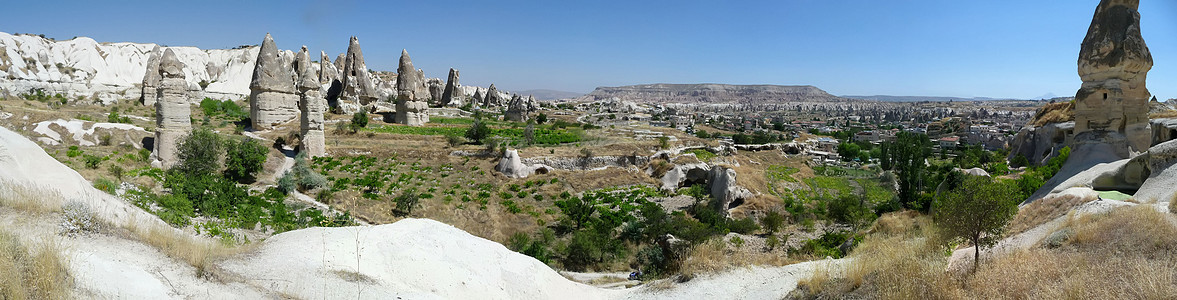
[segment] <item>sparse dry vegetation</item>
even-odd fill
[[[68,272],[66,259],[58,245],[53,240],[46,240],[34,245],[25,244],[14,234],[6,230],[0,229],[0,298],[7,299],[67,299],[69,289],[72,282]]]
[[[728,240],[720,239],[713,239],[692,247],[688,252],[681,266],[680,274],[688,277],[703,274],[711,274],[740,267],[753,266],[782,266],[799,262],[797,258],[789,258],[784,250],[763,251],[759,248],[732,246]]]
[[[1073,101],[1048,104],[1038,109],[1031,123],[1037,126],[1040,126],[1051,123],[1057,123],[1070,121],[1074,119],[1074,105]]]
[[[1177,223],[1172,216],[1161,213],[1146,204],[1114,209],[1107,213],[1072,217],[1056,230],[1074,232],[1054,247],[1039,247],[1017,251],[993,258],[973,275],[946,271],[947,257],[934,227],[923,217],[911,218],[894,214],[880,218],[871,234],[851,256],[854,260],[841,276],[836,277],[820,272],[799,284],[799,289],[791,297],[804,298],[958,299],[1169,299],[1177,297],[1177,258],[1173,254],[1177,249]]]
[[[1033,202],[1021,208],[1010,224],[1007,231],[1007,236],[1012,236],[1018,234],[1067,214],[1071,209],[1088,202],[1095,200],[1067,194],[1044,198]]]

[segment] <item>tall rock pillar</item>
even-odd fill
[[[158,100],[155,104],[157,125],[153,155],[153,161],[158,161],[163,169],[170,168],[178,162],[177,143],[191,131],[191,110],[187,90],[188,86],[183,71],[185,65],[179,61],[172,50],[168,48],[161,56],[159,66],[160,84],[155,95]]]
[[[161,79],[159,69],[162,52],[160,47],[158,45],[153,48],[149,54],[146,66],[146,71],[142,82],[141,99],[141,103],[145,106],[154,106],[157,101],[157,89],[161,83]]]
[[[400,58],[396,85],[397,91],[395,120],[397,123],[415,126],[422,125],[429,122],[428,109],[428,104],[426,101],[431,98],[431,94],[425,84],[423,72],[414,69],[409,54],[404,49]]]
[[[1139,0],[1102,0],[1097,7],[1087,34],[1083,41],[1078,60],[1078,72],[1083,81],[1082,87],[1076,92],[1075,113],[1075,139],[1080,143],[1090,139],[1093,134],[1083,135],[1088,132],[1095,132],[1094,135],[1103,136],[1113,133],[1122,134],[1130,151],[1143,152],[1151,146],[1151,130],[1148,118],[1149,108],[1148,100],[1150,95],[1145,85],[1146,75],[1153,65],[1153,60],[1140,32]]]
[[[323,129],[324,119],[324,113],[326,109],[326,99],[322,97],[320,90],[319,77],[311,67],[309,54],[307,48],[303,45],[295,60],[296,72],[298,76],[297,86],[300,98],[299,107],[301,113],[300,122],[301,150],[309,157],[325,156],[325,137]]]
[[[294,85],[294,72],[288,57],[284,58],[277,48],[271,35],[267,33],[259,52],[250,86],[251,93],[249,98],[251,123],[255,130],[265,130],[295,118],[298,113],[297,107],[298,99]]]

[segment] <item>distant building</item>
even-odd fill
[[[941,149],[954,149],[958,146],[960,141],[960,137],[956,136],[950,136],[944,137],[939,139],[938,141]]]
[[[862,131],[855,134],[853,140],[857,142],[874,142],[880,140],[880,135],[875,131]]]

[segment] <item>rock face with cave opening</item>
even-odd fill
[[[1095,137],[1112,138],[1118,154],[1124,159],[1132,152],[1146,151],[1152,143],[1152,132],[1148,118],[1149,106],[1149,93],[1145,85],[1146,76],[1153,64],[1152,57],[1140,33],[1140,15],[1137,11],[1139,0],[1102,0],[1097,7],[1087,34],[1082,43],[1078,61],[1078,72],[1083,81],[1082,87],[1077,91],[1075,99],[1075,144],[1090,143]],[[1103,130],[1109,132],[1092,135],[1086,133]]]
[[[349,41],[349,46],[344,58],[340,76],[341,89],[336,100],[338,106],[342,112],[349,114],[357,112],[363,107],[377,100],[378,96],[366,66],[361,48],[357,37],[352,36]]]

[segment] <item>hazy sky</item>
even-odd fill
[[[315,53],[324,49],[332,58],[345,51],[351,34],[359,37],[369,69],[395,71],[401,48],[408,49],[416,67],[424,69],[427,76],[445,78],[450,67],[460,69],[462,84],[486,86],[492,83],[505,90],[546,89],[587,92],[595,87],[651,83],[705,83],[814,85],[837,95],[915,95],[969,97],[975,96],[1033,98],[1048,94],[1072,96],[1081,83],[1076,72],[1077,54],[1098,0],[880,1],[876,0],[728,1],[296,1],[205,1],[84,1],[80,2],[10,1],[0,22],[0,32],[44,34],[61,40],[84,35],[105,43],[125,41],[208,48],[228,48],[244,44],[259,44],[267,31],[274,36],[280,49],[295,49],[305,44]],[[1147,80],[1150,91],[1162,99],[1177,98],[1177,0],[1146,0],[1141,4],[1142,32],[1156,62]]]

